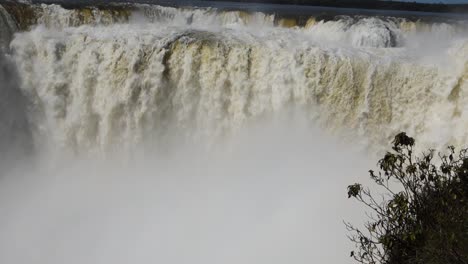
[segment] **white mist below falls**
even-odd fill
[[[267,263],[271,264],[328,263],[347,263],[351,247],[345,235],[344,219],[358,221],[363,211],[356,210],[356,204],[346,198],[346,185],[358,181],[366,181],[368,162],[355,151],[343,147],[302,122],[281,120],[247,129],[245,134],[236,138],[229,149],[205,151],[195,148],[175,148],[174,152],[140,156],[132,160],[115,158],[114,161],[82,160],[64,161],[53,168],[18,173],[4,178],[0,181],[0,248],[0,262],[20,264],[99,264],[158,263],[176,264],[189,263],[211,264],[218,263]]]

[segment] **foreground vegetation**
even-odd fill
[[[371,209],[372,213],[368,215],[370,219],[365,225],[364,229],[360,229],[348,223],[347,227],[351,233],[350,238],[356,245],[356,251],[351,251],[351,256],[360,263],[371,264],[377,263],[390,264],[468,264],[468,150],[464,149],[457,152],[454,147],[449,147],[446,154],[437,154],[438,158],[434,158],[434,151],[430,150],[419,157],[415,156],[413,152],[415,140],[404,133],[400,133],[394,138],[392,151],[387,153],[378,163],[380,172],[370,171],[370,177],[385,191],[384,195],[378,197],[360,184],[348,185],[348,197],[356,199]]]

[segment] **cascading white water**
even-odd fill
[[[33,144],[26,114],[26,101],[19,89],[17,74],[14,69],[11,59],[0,52],[0,122],[0,148],[1,152],[0,167],[4,174],[9,163],[14,163],[15,160],[24,158],[31,153]]]
[[[70,27],[88,19],[73,10],[63,10],[57,6],[42,6],[42,16],[38,20],[40,25],[28,32],[17,34],[12,44],[15,59],[23,81],[22,90],[34,103],[37,126],[42,128],[35,133],[48,144],[78,151],[106,151],[114,145],[131,147],[143,142],[156,142],[174,128],[178,133],[197,138],[211,138],[230,134],[251,118],[277,111],[291,104],[309,107],[311,116],[333,131],[350,131],[347,136],[362,136],[368,144],[378,146],[387,141],[398,131],[404,130],[418,138],[425,147],[440,147],[447,143],[462,145],[467,139],[465,100],[468,48],[467,34],[460,25],[435,24],[423,30],[410,29],[397,19],[362,18],[358,19],[344,18],[336,21],[320,22],[290,29],[263,22],[249,23],[235,12],[216,13],[212,10],[181,10],[170,8],[142,6],[129,16],[129,22],[112,24],[95,24]],[[444,32],[445,40],[441,42],[435,32]],[[273,21],[263,16],[255,21]],[[93,17],[101,17],[95,9]],[[423,49],[425,56],[417,54]]]
[[[332,20],[309,19],[302,24],[293,19],[266,14],[210,9],[188,9],[141,5],[127,7],[66,9],[53,5],[28,5],[33,23],[27,30],[15,34],[6,54],[0,56],[0,135],[0,263],[29,264],[104,264],[153,263],[254,264],[348,263],[348,248],[342,219],[351,220],[361,213],[346,202],[346,185],[366,181],[367,172],[374,160],[339,143],[329,135],[343,137],[352,144],[362,143],[374,153],[384,149],[396,132],[405,131],[416,138],[419,147],[441,147],[448,143],[462,146],[467,142],[468,32],[464,23],[414,22],[398,18],[364,17],[338,17]],[[19,159],[6,175],[4,154],[9,152],[12,139],[34,144],[37,161],[31,165],[27,159]],[[5,13],[0,9],[0,33],[6,32]]]
[[[16,72],[14,63],[8,54],[9,50],[9,45],[15,31],[17,31],[17,25],[13,19],[4,8],[0,4],[0,154],[1,152],[0,167],[5,168],[10,163],[17,159],[25,157],[32,149],[32,141],[30,133],[29,126],[26,115],[26,102],[20,91],[19,83],[19,79]],[[3,168],[3,173],[7,170]]]

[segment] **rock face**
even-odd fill
[[[0,4],[0,50],[3,52],[7,52],[14,33],[18,30],[16,22],[14,20],[7,10],[2,6]]]
[[[26,30],[28,29],[37,22],[37,17],[38,15],[37,10],[38,6],[31,5],[26,3],[22,3],[18,1],[7,1],[1,4],[3,10],[2,12],[6,11],[9,15],[11,20],[13,20],[17,29],[22,30]]]

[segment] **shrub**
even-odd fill
[[[413,150],[415,140],[404,133],[399,133],[393,141],[392,151],[386,153],[384,157],[378,162],[379,172],[369,171],[371,177],[375,183],[385,191],[380,200],[360,184],[355,184],[348,186],[348,196],[357,200],[370,208],[369,220],[365,223],[364,228],[360,229],[347,222],[346,226],[350,232],[349,238],[356,244],[356,250],[351,252],[351,256],[358,262],[368,264],[380,263],[385,264],[468,264],[468,153],[467,149],[456,152],[454,147],[449,147],[446,154],[438,154],[438,159],[434,159],[434,151],[430,150],[419,157],[415,157]]]

